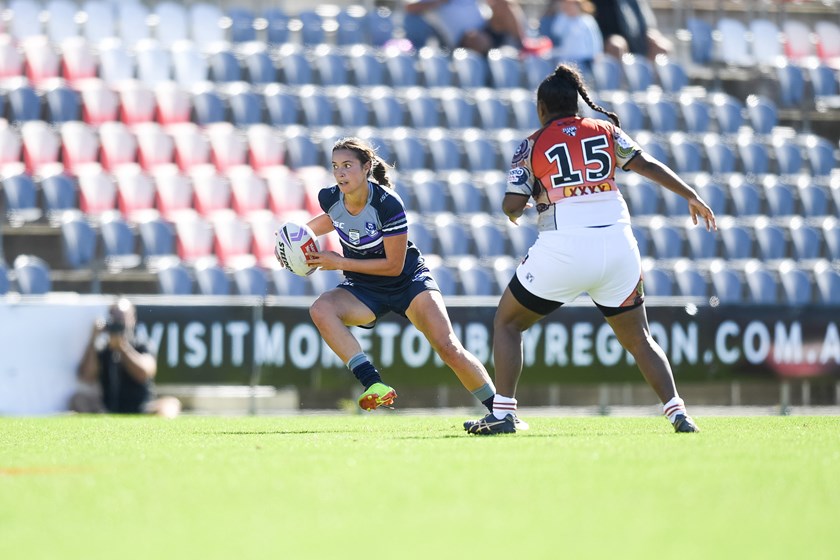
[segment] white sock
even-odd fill
[[[498,419],[504,419],[509,414],[516,415],[517,405],[517,400],[512,397],[506,397],[497,393],[494,398],[493,405],[493,414]]]
[[[672,424],[678,414],[687,415],[684,401],[678,396],[676,396],[663,405],[663,412],[668,418]]]

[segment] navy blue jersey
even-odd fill
[[[329,215],[341,242],[344,257],[354,259],[368,259],[385,258],[384,237],[407,234],[408,230],[405,207],[399,196],[391,189],[369,181],[369,193],[367,203],[359,214],[353,215],[348,212],[344,204],[344,197],[337,185],[323,189],[319,192],[318,199],[322,210]],[[416,276],[417,272],[425,269],[423,258],[416,247],[409,239],[403,272],[396,277],[374,275],[345,271],[344,275],[349,280],[363,285],[395,289],[401,289]]]

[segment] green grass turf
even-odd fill
[[[459,428],[463,418],[406,416],[375,413],[357,416],[216,418],[78,417],[0,419],[0,557],[4,559],[130,559],[397,558],[544,559],[565,558],[698,558],[840,558],[837,517],[840,505],[840,417],[774,417],[700,418],[702,434],[674,434],[663,418],[532,418],[530,432],[489,438],[468,436]]]

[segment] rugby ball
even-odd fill
[[[318,267],[313,267],[308,264],[306,256],[310,253],[320,251],[316,236],[308,226],[287,222],[280,227],[276,234],[275,255],[285,268],[299,276],[307,276],[316,271]]]

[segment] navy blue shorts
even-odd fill
[[[425,291],[440,291],[439,287],[428,269],[424,268],[417,271],[414,277],[403,286],[395,289],[391,288],[385,290],[380,286],[361,284],[348,280],[338,285],[338,287],[347,290],[372,311],[377,318],[368,325],[359,325],[363,328],[372,328],[379,319],[392,311],[404,317],[408,308],[415,297]]]

